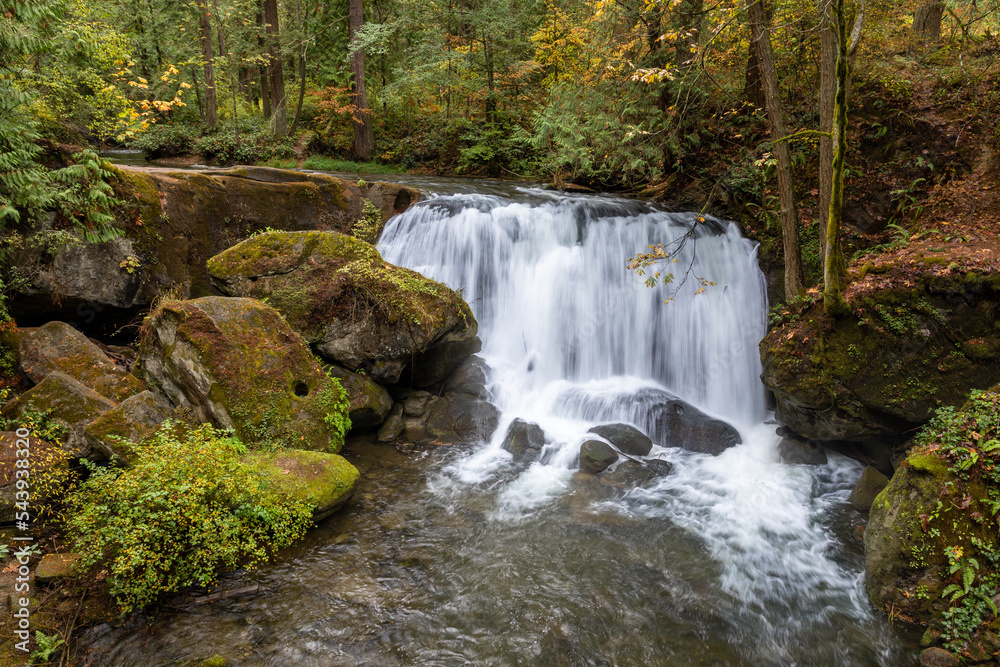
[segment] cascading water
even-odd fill
[[[493,183],[489,195],[465,194],[430,199],[389,222],[380,247],[386,258],[462,289],[479,320],[484,356],[492,368],[489,391],[504,416],[490,443],[412,449],[350,440],[344,453],[364,474],[354,501],[261,571],[239,573],[221,584],[227,590],[258,584],[259,593],[194,608],[182,599],[156,611],[156,620],[91,631],[84,643],[92,665],[166,665],[199,661],[219,652],[234,664],[260,666],[424,665],[913,665],[915,654],[868,605],[863,591],[861,550],[853,534],[862,517],[845,502],[861,465],[833,454],[823,467],[779,464],[773,424],[768,425],[756,345],[765,330],[766,297],[753,246],[730,224],[712,220],[698,224],[670,266],[675,282],[651,290],[625,268],[625,259],[651,244],[676,242],[690,232],[696,216],[668,214],[638,203],[599,197],[565,197]],[[739,428],[743,443],[714,456],[689,452],[658,435],[651,455],[673,463],[672,474],[621,487],[607,482],[615,472],[588,478],[575,474],[579,446],[593,424],[624,421],[653,433],[655,405],[674,397]],[[501,446],[508,423],[518,417],[542,426],[547,443],[538,463],[516,468]],[[450,193],[483,184],[447,182]]]

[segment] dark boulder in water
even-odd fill
[[[596,474],[600,473],[616,462],[619,457],[618,453],[608,444],[602,441],[596,440],[588,440],[581,445],[580,454],[580,469]]]
[[[502,446],[504,450],[512,452],[514,463],[518,465],[524,465],[529,464],[537,460],[545,443],[544,431],[536,424],[519,419],[515,419],[509,427]]]
[[[607,440],[621,452],[635,456],[647,456],[652,449],[652,440],[632,425],[621,423],[605,424],[593,427],[588,431],[598,435]]]

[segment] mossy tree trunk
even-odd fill
[[[820,25],[820,94],[819,98],[820,114],[820,132],[827,135],[821,135],[819,142],[819,206],[820,222],[818,231],[820,252],[822,267],[825,271],[826,248],[827,242],[826,236],[828,224],[833,178],[833,143],[832,132],[836,84],[837,36],[830,15],[830,0],[819,0],[819,10],[821,14]]]
[[[766,110],[772,138],[774,154],[776,158],[785,266],[785,292],[788,299],[795,297],[803,289],[803,271],[789,147],[788,142],[783,140],[787,136],[768,26],[765,16],[763,0],[755,0],[748,7],[753,42],[755,46],[763,86]]]

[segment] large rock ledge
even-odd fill
[[[971,389],[991,386],[1000,381],[1000,274],[996,271],[972,271],[933,264],[934,269],[902,272],[893,267],[875,267],[885,273],[854,286],[847,295],[852,314],[835,320],[825,315],[817,302],[770,331],[760,344],[764,383],[775,395],[777,418],[798,434],[819,441],[860,443],[860,453],[889,473],[892,450],[906,440],[918,426],[929,420],[937,406],[961,404]]]
[[[205,171],[133,167],[119,167],[118,197],[126,203],[125,236],[104,244],[66,244],[50,255],[41,249],[21,263],[33,265],[34,279],[14,300],[14,316],[61,313],[88,320],[106,308],[133,309],[148,306],[156,296],[171,287],[180,299],[213,294],[204,261],[257,231],[266,229],[293,230],[329,229],[349,233],[355,221],[361,218],[366,199],[380,210],[383,224],[392,215],[402,212],[421,198],[417,190],[391,183],[358,184],[332,176],[263,167],[238,167]]]

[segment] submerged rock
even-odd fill
[[[602,441],[596,440],[587,440],[580,446],[580,469],[595,474],[601,473],[618,460],[619,454],[608,444]]]
[[[409,270],[386,263],[373,246],[348,236],[332,232],[273,232],[253,237],[211,258],[207,265],[214,282],[226,294],[264,299],[278,309],[297,332],[327,359],[354,371],[362,369],[377,382],[391,384],[399,382],[407,368],[413,386],[426,386],[444,379],[481,346],[473,313],[458,292]]]
[[[277,445],[298,449],[340,451],[348,403],[345,390],[322,370],[305,343],[288,325],[276,310],[254,299],[208,297],[196,300],[164,303],[148,318],[140,345],[140,359],[149,381],[176,405],[190,410],[196,420],[232,430],[250,447]]]
[[[652,448],[652,440],[633,426],[621,423],[598,425],[588,431],[597,434],[615,446],[621,452],[636,456],[647,456]]]
[[[251,453],[248,457],[259,465],[261,472],[285,494],[313,506],[313,520],[318,521],[328,516],[350,499],[356,488],[360,475],[357,469],[341,456],[322,452],[292,450],[272,453]]]
[[[503,449],[513,454],[513,462],[518,465],[527,465],[537,460],[545,443],[545,436],[543,430],[536,424],[519,419],[515,419],[509,426],[502,445]]]
[[[26,412],[50,411],[49,418],[67,429],[61,447],[75,457],[98,461],[106,459],[110,452],[102,447],[94,447],[86,440],[84,432],[86,426],[115,407],[115,403],[69,376],[59,371],[52,371],[37,385],[3,406],[2,414],[9,419],[18,419]]]
[[[392,442],[399,438],[406,428],[406,424],[403,418],[403,406],[397,403],[393,405],[387,418],[382,425],[377,434],[377,442]]]
[[[141,381],[116,364],[83,334],[64,322],[53,321],[29,332],[22,337],[18,346],[19,365],[23,373],[34,382],[40,382],[53,371],[60,371],[114,402],[119,402],[142,391],[145,387]]]
[[[694,452],[716,455],[742,442],[739,432],[731,425],[721,420],[709,416],[681,400],[677,399],[668,401],[654,414],[655,434],[658,444],[669,447],[677,447]]]

